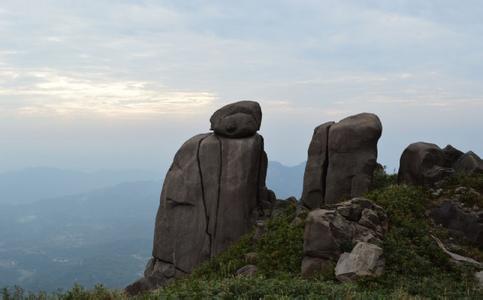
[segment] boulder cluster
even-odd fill
[[[343,281],[349,278],[354,279],[359,276],[377,276],[381,274],[384,264],[384,260],[381,246],[384,236],[388,229],[388,218],[384,210],[367,199],[363,198],[354,198],[354,199],[320,209],[313,210],[309,213],[305,222],[304,243],[304,255],[301,272],[303,276],[309,277],[327,268],[331,268],[333,263],[337,261],[336,277]]]
[[[398,174],[398,182],[408,184],[430,186],[434,185],[448,177],[456,173],[468,175],[483,173],[483,161],[475,153],[471,151],[464,153],[450,145],[448,145],[443,149],[433,143],[418,142],[410,145],[403,151],[400,161],[400,166]]]
[[[125,289],[131,295],[157,288],[177,278],[191,273],[196,266],[220,253],[255,227],[254,240],[265,234],[264,218],[268,217],[279,202],[265,184],[268,161],[262,136],[258,134],[262,120],[262,112],[259,103],[251,101],[241,101],[223,107],[214,113],[210,119],[212,132],[194,136],[183,144],[176,154],[164,181],[156,220],[152,256],[147,265],[143,277]],[[298,213],[292,224],[305,224],[303,255],[301,274],[307,278],[330,267],[340,281],[356,280],[363,277],[381,275],[384,269],[384,257],[382,242],[388,229],[388,217],[381,207],[362,197],[369,190],[377,164],[377,144],[382,132],[381,122],[375,114],[361,113],[339,121],[325,123],[315,128],[309,148],[301,201],[290,198],[298,207]],[[433,144],[419,142],[408,146],[401,156],[398,178],[399,183],[437,187],[440,182],[452,174],[470,174],[483,173],[483,162],[474,152],[464,153],[449,145],[443,149]],[[429,214],[436,223],[463,234],[470,240],[482,246],[483,240],[483,214],[479,207],[465,208],[455,198],[459,192],[455,191],[449,200],[441,197],[439,190],[432,190],[439,203]],[[253,276],[257,271],[255,264],[257,253],[246,253],[247,266],[237,271],[236,276]]]

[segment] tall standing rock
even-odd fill
[[[329,163],[326,184],[325,204],[332,204],[342,201],[340,200],[361,196],[367,192],[372,181],[372,177],[377,163],[377,144],[382,132],[382,125],[379,119],[375,114],[366,113],[362,113],[344,119],[330,127],[329,135]]]
[[[215,113],[211,119],[215,133],[198,135],[185,142],[175,156],[173,163],[166,176],[161,195],[159,208],[156,219],[153,250],[153,256],[146,268],[145,277],[126,288],[127,293],[133,294],[156,288],[175,278],[189,273],[202,262],[218,254],[249,231],[259,215],[263,213],[263,208],[273,202],[273,192],[269,191],[265,185],[267,162],[263,138],[255,132],[260,128],[261,110],[257,102],[244,101],[226,106]]]
[[[302,198],[305,205],[312,209],[318,208],[322,206],[326,190],[326,183],[327,171],[329,163],[328,157],[329,153],[328,146],[329,129],[335,122],[328,122],[316,127],[308,150],[308,158],[305,170],[303,192]]]
[[[309,147],[307,164],[304,177],[304,189],[302,197],[303,204],[311,209],[319,208],[325,204],[331,204],[362,195],[368,191],[376,165],[377,155],[377,144],[382,132],[382,124],[376,115],[368,113],[362,113],[344,119],[337,123],[331,122],[323,124],[316,128]]]

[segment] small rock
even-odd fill
[[[256,274],[258,270],[256,266],[254,265],[247,265],[241,268],[236,271],[236,276],[241,277],[254,277]]]
[[[258,259],[258,254],[255,252],[252,252],[245,254],[245,262],[251,264],[252,264],[256,263],[257,257]]]
[[[460,187],[456,187],[458,188],[454,189],[454,193],[458,194],[462,194],[466,192],[467,192],[467,188],[462,186]]]
[[[431,195],[435,198],[440,197],[442,194],[443,193],[443,189],[442,188],[438,188],[438,189],[432,191]]]
[[[359,242],[354,248],[351,253],[343,253],[339,259],[335,271],[336,278],[341,282],[356,281],[363,277],[376,277],[382,275],[384,268],[383,250],[378,246],[369,243]]]
[[[265,233],[266,231],[266,226],[264,221],[262,221],[260,220],[256,222],[255,227],[255,232],[253,238],[253,240],[257,241],[260,240]]]

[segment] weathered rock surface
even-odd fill
[[[465,209],[461,203],[457,201],[446,199],[430,210],[430,215],[434,222],[443,226],[458,235],[462,235],[468,240],[474,243],[479,247],[483,248],[483,211],[474,211],[471,209]]]
[[[446,161],[448,160],[445,156],[445,152],[438,146],[434,144],[421,142],[410,144],[404,151],[400,159],[400,165],[398,175],[398,182],[403,183],[417,185],[431,185],[454,173],[454,170],[445,166]]]
[[[239,277],[253,277],[257,275],[258,269],[255,265],[247,265],[237,270],[235,275]]]
[[[133,293],[154,288],[184,274],[189,274],[195,266],[208,259],[215,256],[224,250],[252,228],[258,218],[270,210],[276,200],[274,193],[266,188],[265,183],[268,159],[264,150],[263,138],[254,131],[249,135],[241,134],[247,132],[245,127],[237,127],[236,131],[228,130],[226,135],[210,134],[198,135],[185,142],[176,154],[173,162],[166,176],[160,199],[160,204],[156,219],[153,248],[153,258],[146,268],[145,277],[127,288],[128,292]],[[262,118],[258,103],[245,101],[221,109],[211,118],[215,128],[224,128],[234,120],[236,126],[242,126],[245,117],[238,118],[240,113],[254,118],[257,129]],[[228,136],[245,136],[237,139]]]
[[[464,154],[463,152],[457,149],[450,145],[447,145],[446,147],[442,149],[445,158],[444,167],[448,167],[449,168],[453,166]]]
[[[262,118],[262,114],[260,106],[257,102],[251,101],[241,101],[224,106],[214,113],[210,120],[211,124],[211,128],[216,134],[227,137],[238,138],[252,136],[260,129]]]
[[[338,260],[335,270],[335,274],[337,279],[342,282],[355,281],[364,277],[376,277],[382,275],[384,267],[383,249],[376,245],[363,242],[359,242],[350,253],[343,253]]]
[[[303,204],[311,209],[319,208],[326,204],[331,204],[362,195],[368,191],[376,165],[377,155],[377,144],[382,132],[382,124],[376,115],[368,113],[362,113],[344,119],[337,123],[329,122],[321,125],[315,129],[308,152],[308,159],[304,177],[304,188],[302,198]]]
[[[448,145],[443,149],[434,144],[422,142],[410,144],[403,152],[400,159],[400,165],[398,175],[398,182],[407,184],[431,186],[454,174],[460,174],[469,175],[483,173],[483,161],[474,153],[470,151],[465,154],[452,146]]]
[[[478,174],[483,174],[483,160],[477,155],[474,152],[470,151],[463,155],[457,160],[453,166],[453,167],[457,173],[461,173],[469,175]]]
[[[355,197],[361,196],[368,191],[377,162],[377,143],[382,133],[382,125],[379,119],[375,114],[364,113],[346,118],[331,126],[329,133],[329,161],[326,187],[325,204],[339,203],[341,199],[349,199]]]
[[[312,209],[320,208],[323,204],[324,196],[325,198],[327,171],[329,162],[328,157],[329,153],[328,146],[329,129],[335,122],[327,122],[315,128],[311,142],[308,151],[308,158],[305,170],[303,193],[302,197],[304,205]]]
[[[336,262],[344,251],[351,248],[359,242],[365,242],[377,245],[381,245],[384,236],[388,228],[388,219],[386,214],[382,208],[376,205],[369,200],[364,198],[354,198],[354,199],[331,206],[327,209],[317,209],[310,212],[307,216],[304,235],[304,262],[302,268],[302,276],[310,276],[317,268],[325,266],[327,261],[331,261]]]

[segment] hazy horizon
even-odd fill
[[[0,133],[0,172],[40,166],[79,170],[126,169],[164,170],[182,143],[195,134],[209,131],[209,117],[219,107],[230,102],[245,99],[260,101],[264,114],[262,130],[269,159],[291,166],[304,162],[313,129],[319,124],[361,112],[374,112],[380,117],[384,128],[379,145],[379,161],[391,171],[398,167],[399,155],[408,144],[418,141],[434,142],[442,146],[450,144],[464,151],[472,150],[481,155],[483,148],[481,136],[483,103],[483,19],[483,3],[468,0],[463,4],[445,1],[275,1],[232,3],[221,1],[108,1],[84,2],[52,1],[3,1],[0,5]]]

